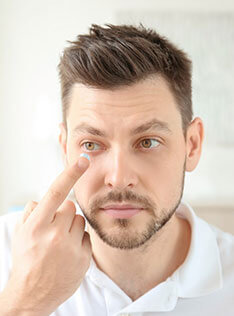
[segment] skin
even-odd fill
[[[70,106],[67,116],[67,131],[63,123],[59,124],[61,131],[59,138],[65,166],[73,164],[82,152],[88,153],[91,159],[90,166],[74,186],[75,197],[85,216],[92,247],[92,254],[97,266],[113,280],[133,301],[169,277],[184,261],[188,252],[191,238],[191,231],[189,223],[185,220],[175,215],[175,211],[180,202],[183,192],[184,171],[191,172],[196,168],[200,158],[204,132],[202,120],[197,117],[189,125],[185,140],[182,128],[182,119],[174,97],[164,79],[158,76],[153,79],[148,79],[128,87],[123,87],[112,90],[91,88],[80,84],[75,84],[71,93]],[[128,219],[114,219],[99,209],[107,204],[122,203],[128,204],[135,203],[146,209]],[[154,130],[131,136],[128,131],[154,118],[166,122],[171,132],[160,130]],[[106,132],[107,137],[94,136],[87,133],[74,132],[75,127],[81,122],[86,122],[93,126]]]
[[[60,305],[72,295],[80,285],[88,269],[92,254],[91,244],[89,234],[84,230],[85,226],[85,222],[84,217],[76,213],[76,209],[73,202],[65,199],[72,188],[88,167],[90,162],[85,158],[81,157],[75,163],[64,170],[54,181],[45,195],[39,203],[30,200],[26,205],[23,213],[18,220],[16,224],[11,243],[12,266],[9,279],[6,286],[0,295],[1,316],[17,315],[40,316],[49,316]]]

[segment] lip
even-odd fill
[[[138,206],[139,205],[125,204],[110,204],[112,205],[108,205],[101,209],[107,210],[110,209],[114,210],[115,209],[119,211],[126,210],[130,210],[133,209],[131,210],[135,209],[133,210],[140,209],[138,210],[144,209]]]
[[[105,213],[106,214],[114,218],[120,218],[124,219],[125,218],[129,218],[139,213],[144,209],[140,208],[142,209],[137,208],[125,209],[115,209],[117,208],[112,209],[108,208],[109,209],[102,209]]]

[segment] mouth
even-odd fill
[[[108,205],[110,206],[100,209],[103,211],[108,215],[114,218],[119,218],[123,219],[126,218],[130,218],[139,213],[145,209],[141,208],[135,207],[131,205],[121,205],[123,206],[117,205],[119,206],[113,205]]]
[[[142,207],[138,205],[134,204],[110,204],[103,207],[104,210],[109,209],[117,209],[121,210],[128,209],[142,209]]]

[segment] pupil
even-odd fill
[[[150,140],[145,140],[142,142],[146,143],[146,147],[147,147],[150,146]],[[148,142],[148,146],[147,146],[147,142]]]

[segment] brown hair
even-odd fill
[[[66,41],[72,44],[64,50],[58,66],[61,85],[61,89],[63,121],[67,129],[66,117],[69,106],[69,98],[71,89],[75,83],[81,83],[93,87],[107,89],[114,89],[126,85],[131,85],[152,75],[161,75],[167,82],[177,102],[182,119],[182,127],[185,135],[189,123],[191,122],[193,114],[192,105],[191,72],[192,64],[187,55],[164,37],[160,36],[157,32],[151,29],[147,29],[141,24],[137,27],[130,25],[116,25],[108,24],[104,27],[94,24],[89,28],[89,34],[83,35],[78,35],[76,41]]]

